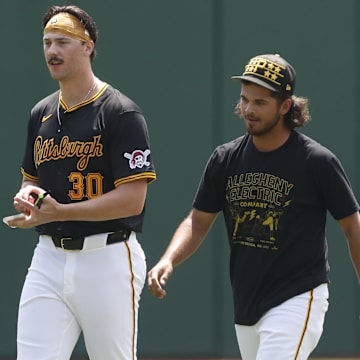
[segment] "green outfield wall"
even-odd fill
[[[90,1],[80,0],[72,2],[88,11],[95,19],[99,28],[98,56],[93,65],[97,76],[118,88],[136,101],[147,118],[158,179],[149,188],[146,219],[143,233],[139,237],[147,256],[148,267],[153,266],[165,249],[175,228],[188,212],[206,160],[215,146],[238,136],[244,132],[242,121],[234,115],[234,107],[238,99],[240,86],[229,79],[240,72],[249,58],[262,53],[279,53],[290,61],[297,70],[298,79],[296,93],[309,98],[312,120],[302,131],[333,150],[341,160],[353,184],[356,194],[360,196],[360,177],[359,152],[360,54],[359,37],[360,3],[356,0],[251,0],[114,0]],[[144,289],[140,310],[138,351],[140,357],[237,357],[238,353],[232,318],[232,305],[228,274],[228,248],[223,222],[220,218],[199,251],[184,264],[177,268],[167,287],[168,295],[162,302],[154,298]],[[12,198],[21,182],[20,168],[30,107],[37,101],[57,88],[57,83],[50,78],[42,54],[41,20],[44,13],[55,2],[46,0],[1,1],[1,108],[0,155],[3,168],[0,180],[0,217],[13,213]],[[322,337],[314,356],[360,356],[360,289],[349,258],[345,239],[334,221],[329,216],[328,235],[331,270],[330,305]],[[17,307],[22,285],[37,239],[34,230],[9,229],[4,224],[0,229],[1,302],[0,313],[0,358],[15,358]],[[81,339],[73,356],[85,356],[84,346]]]

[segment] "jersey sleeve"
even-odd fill
[[[110,136],[111,138],[109,151],[112,171],[114,179],[114,185],[117,186],[124,183],[145,178],[150,183],[156,179],[156,175],[151,152],[147,123],[144,117],[140,112],[134,111],[129,111],[120,115],[120,120],[113,123]]]
[[[39,182],[39,175],[37,170],[36,161],[34,157],[34,144],[35,140],[38,135],[39,130],[42,124],[53,116],[58,103],[59,91],[57,91],[44,98],[34,105],[31,110],[29,119],[27,127],[27,137],[24,152],[22,164],[21,171],[25,179],[30,181]]]
[[[33,155],[34,131],[35,122],[34,120],[35,118],[34,111],[32,111],[28,124],[27,131],[27,138],[22,163],[21,172],[25,180],[36,182],[39,180],[37,173]]]

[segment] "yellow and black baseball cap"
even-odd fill
[[[283,58],[277,54],[264,54],[266,55],[261,55],[251,58],[245,67],[245,71],[240,75],[236,75],[231,77],[232,80],[245,80],[266,88],[273,91],[278,92],[285,93],[289,95],[293,95],[295,86],[296,73],[293,67]]]

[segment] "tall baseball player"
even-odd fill
[[[295,71],[287,61],[278,55],[267,54],[254,57],[248,62],[242,75],[232,78],[242,81],[240,100],[236,108],[237,113],[244,119],[247,133],[232,141],[217,147],[209,159],[204,172],[190,213],[176,231],[164,255],[148,274],[148,285],[151,292],[160,299],[166,295],[164,287],[175,267],[189,257],[198,248],[221,211],[225,219],[230,247],[230,277],[233,294],[235,329],[240,350],[243,360],[306,360],[316,346],[322,333],[324,319],[328,306],[328,263],[325,230],[327,210],[337,220],[347,239],[354,267],[360,280],[360,224],[359,207],[341,163],[333,153],[313,140],[297,131],[297,127],[304,126],[309,118],[307,99],[294,95]]]
[[[74,6],[54,6],[47,11],[43,19],[43,44],[45,59],[51,75],[59,84],[60,89],[37,103],[32,109],[28,127],[27,142],[22,166],[23,184],[14,199],[14,206],[20,213],[19,217],[3,219],[10,227],[35,228],[40,237],[24,284],[19,306],[17,344],[17,360],[69,360],[82,330],[89,358],[93,360],[136,360],[137,327],[139,300],[146,276],[145,256],[135,234],[142,230],[147,187],[156,177],[150,151],[147,124],[138,106],[118,90],[98,79],[92,71],[97,29],[93,20],[85,11]]]

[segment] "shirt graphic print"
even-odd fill
[[[276,244],[277,233],[281,227],[281,218],[284,213],[291,202],[290,194],[295,185],[284,179],[268,173],[256,172],[248,172],[228,177],[226,189],[226,198],[234,225],[232,236],[232,240],[233,244],[238,244],[262,249],[277,250],[277,242]]]

